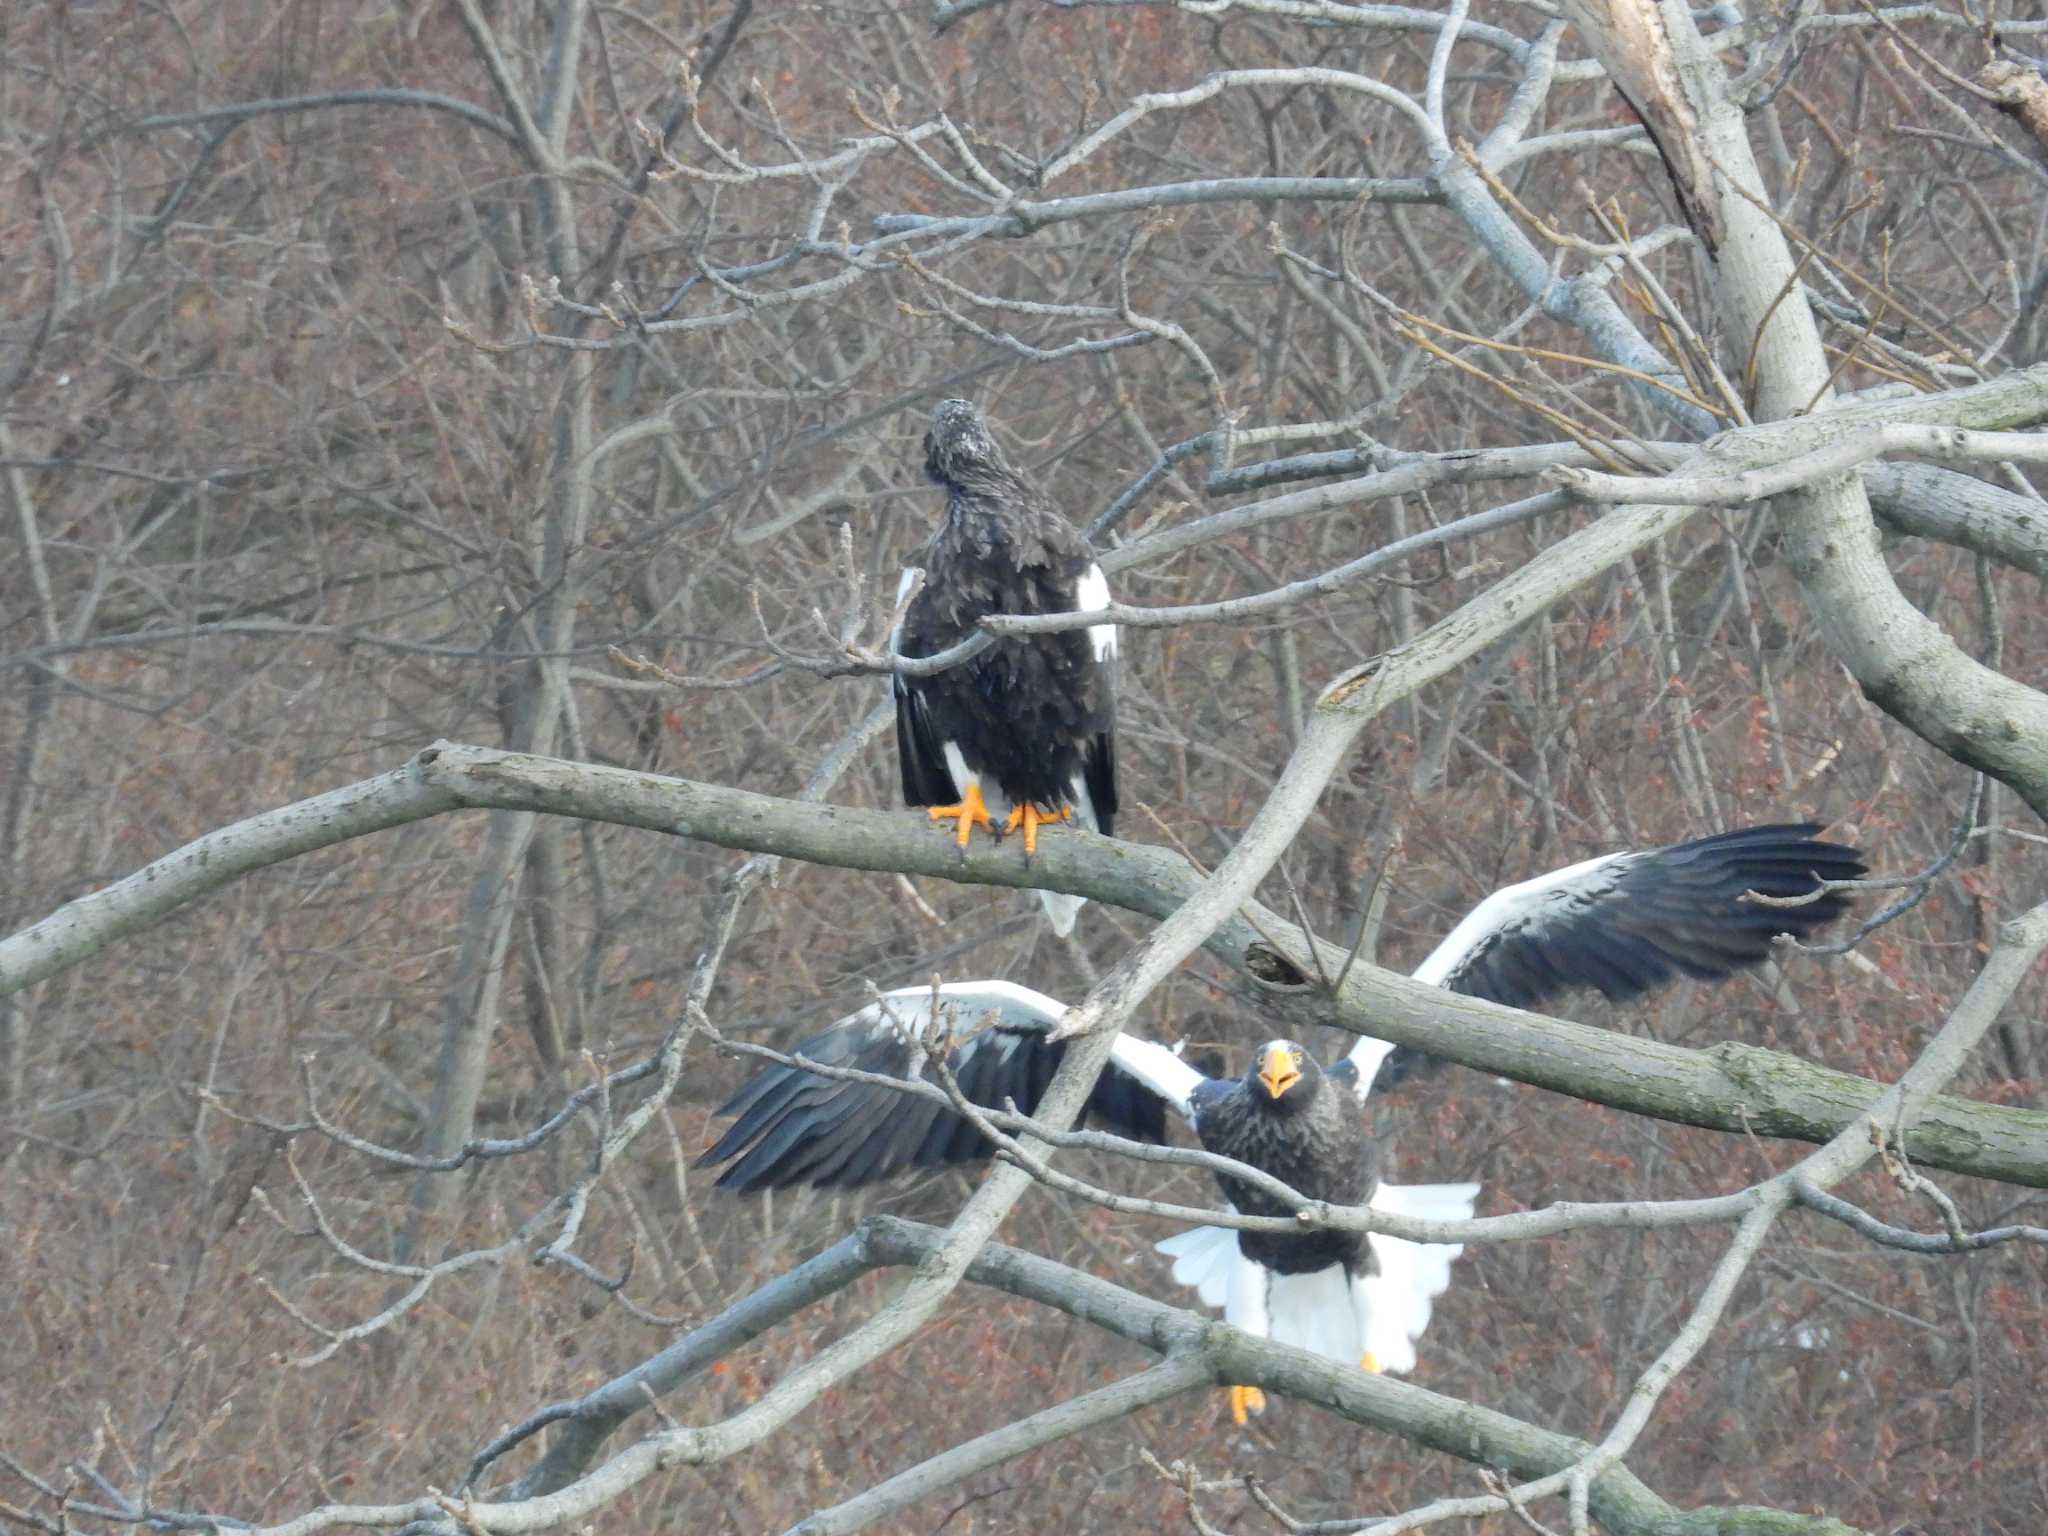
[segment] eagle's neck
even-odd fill
[[[1057,545],[1035,494],[1017,478],[994,470],[949,484],[945,522],[940,539],[981,560],[999,560],[1019,568],[1052,564],[1052,551]]]

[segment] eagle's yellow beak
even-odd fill
[[[1299,1054],[1284,1048],[1270,1050],[1262,1062],[1258,1077],[1273,1098],[1278,1099],[1302,1077]]]

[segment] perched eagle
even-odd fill
[[[1814,824],[1752,828],[1652,851],[1604,856],[1492,894],[1461,922],[1414,974],[1448,989],[1525,1008],[1571,986],[1592,986],[1615,998],[1635,996],[1678,975],[1713,981],[1765,959],[1776,934],[1807,934],[1840,914],[1848,898],[1835,890],[1788,909],[1741,901],[1746,890],[1780,898],[1813,895],[1817,880],[1853,879],[1865,868],[1855,849],[1814,839]],[[1211,1079],[1163,1045],[1120,1033],[1087,1111],[1138,1139],[1163,1140],[1167,1107],[1183,1116],[1205,1148],[1266,1171],[1309,1198],[1439,1220],[1469,1217],[1479,1186],[1381,1184],[1361,1109],[1394,1046],[1361,1036],[1344,1060],[1325,1070],[1294,1041],[1268,1041],[1243,1079]],[[1174,1260],[1173,1275],[1236,1326],[1370,1369],[1406,1372],[1459,1248],[1342,1231],[1266,1234],[1203,1226],[1158,1244]],[[978,1161],[989,1154],[987,1141],[951,1108],[872,1083],[824,1078],[795,1067],[772,1066],[755,1075],[720,1112],[734,1119],[705,1160],[730,1164],[717,1183],[741,1191],[799,1183],[854,1186],[907,1169]],[[971,1035],[948,1059],[970,1102],[1033,1113],[1066,1048],[1048,1037],[1066,1010],[1057,1000],[1003,980],[946,984],[937,999]],[[934,995],[928,986],[892,992],[795,1048],[796,1056],[901,1079],[921,1076]],[[1239,1180],[1220,1180],[1231,1208],[1251,1214],[1290,1214],[1280,1202]],[[1232,1388],[1232,1412],[1239,1421],[1263,1403],[1256,1389]]]
[[[1117,807],[1113,726],[1117,631],[1107,624],[1050,634],[1004,638],[959,665],[929,677],[894,676],[897,745],[905,803],[929,807],[932,820],[951,820],[963,848],[975,827],[1008,833],[1022,827],[1026,857],[1035,852],[1039,826],[1071,819],[1108,836]],[[925,439],[925,474],[948,493],[944,520],[916,560],[925,577],[892,639],[897,653],[914,658],[939,654],[967,637],[985,614],[1083,612],[1107,608],[1108,587],[1086,541],[1004,455],[977,406],[957,398],[938,405]],[[1070,933],[1083,898],[1042,891],[1040,897],[1057,933]],[[906,569],[897,601],[915,579]]]

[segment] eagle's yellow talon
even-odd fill
[[[1375,1352],[1367,1350],[1362,1357],[1360,1363],[1361,1369],[1369,1373],[1378,1374],[1382,1372],[1382,1366]]]
[[[932,821],[952,820],[957,823],[956,843],[963,850],[969,845],[972,829],[978,827],[993,832],[994,826],[977,782],[970,782],[960,801],[953,805],[928,807],[928,816]]]
[[[1246,1426],[1251,1415],[1263,1413],[1265,1406],[1265,1396],[1259,1388],[1245,1386],[1233,1386],[1228,1390],[1233,1423],[1238,1426]]]
[[[1070,821],[1074,814],[1071,804],[1063,804],[1059,812],[1053,816],[1041,811],[1034,804],[1027,802],[1012,809],[1004,828],[1005,836],[1022,826],[1024,833],[1024,851],[1028,858],[1037,852],[1037,834],[1040,827]]]

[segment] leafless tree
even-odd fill
[[[0,1195],[16,1391],[0,1395],[0,1525],[522,1530],[679,1517],[710,1529],[1127,1528],[1811,1533],[2039,1529],[2048,1129],[2029,971],[2048,937],[2035,819],[2048,810],[2048,710],[2031,623],[2048,557],[2033,470],[2048,455],[2040,22],[1955,4],[1742,13],[1620,0],[1411,8],[1305,0],[902,7],[172,4],[116,15],[29,0],[0,20],[8,350],[0,360],[0,724]],[[1402,1169],[1486,1181],[1492,1215],[1438,1225],[1309,1206],[1302,1218],[1468,1244],[1412,1382],[1368,1377],[1183,1312],[1147,1249],[1165,1213],[1212,1205],[1200,1167],[1062,1135],[1120,1026],[1238,1051],[1277,1024],[1377,1034],[1462,1063],[1380,1106],[1377,1126]],[[972,393],[1104,552],[1126,633],[1124,842],[1053,832],[1028,871],[1011,848],[956,850],[898,804],[877,703],[895,571],[929,523],[914,445],[933,400]],[[1762,982],[1567,1022],[1446,996],[1393,972],[1485,890],[1590,853],[1794,813],[1839,823],[1885,869],[1840,957],[1791,955]],[[928,1179],[894,1216],[825,1192],[741,1205],[703,1190],[692,1157],[736,1076],[863,994],[933,976],[1010,976],[1072,999],[1079,1043],[1013,1157],[976,1185]],[[1227,1380],[1296,1399],[1238,1435],[1200,1389]],[[1013,886],[1088,895],[1076,942],[1055,944]],[[1088,623],[1073,616],[991,620],[995,635]]]

